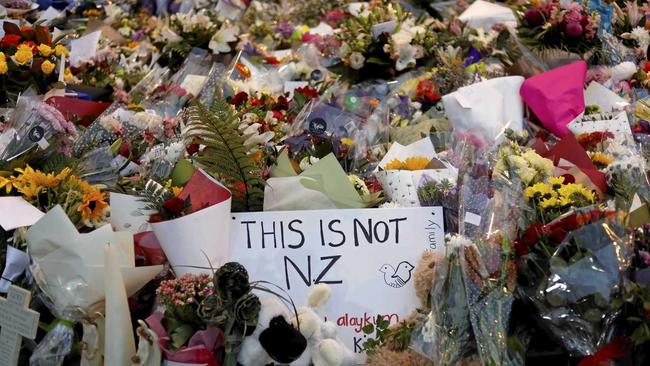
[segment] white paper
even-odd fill
[[[302,88],[308,86],[309,84],[308,82],[300,81],[286,81],[284,85],[284,91],[285,93],[289,92],[289,98],[293,97],[294,90],[297,88]]]
[[[0,293],[6,293],[9,287],[23,272],[29,264],[29,257],[25,252],[11,246],[7,246],[5,266],[0,281]]]
[[[162,270],[162,266],[135,267],[135,260],[132,234],[127,232],[114,232],[108,224],[89,233],[80,234],[60,206],[56,206],[27,231],[26,235],[29,251],[34,263],[31,267],[32,272],[39,287],[48,294],[58,309],[68,306],[79,306],[88,311],[102,310],[105,293],[104,282],[104,246],[108,243],[115,245],[120,264],[120,269],[129,297],[153,278]]]
[[[264,196],[263,211],[307,210],[336,209],[334,203],[324,194],[316,190],[306,188],[303,182],[308,181],[316,182],[316,180],[308,177],[292,176],[294,177],[281,177],[269,178],[265,187]]]
[[[495,24],[500,24],[515,27],[517,24],[517,20],[513,12],[510,8],[500,5],[481,0],[477,0],[464,11],[459,17],[460,20],[464,22],[469,26],[473,28],[482,28],[489,32]]]
[[[219,0],[216,6],[215,11],[219,14],[231,20],[236,20],[242,10],[231,4],[227,1]]]
[[[49,21],[56,19],[60,17],[61,17],[61,12],[50,6],[44,11],[40,13],[38,20],[46,22],[44,23],[49,25]]]
[[[348,4],[348,12],[352,15],[356,17],[365,16],[369,14],[368,5],[370,5],[366,2],[354,2]]]
[[[73,66],[78,66],[84,61],[89,60],[95,57],[97,50],[99,40],[101,35],[101,31],[96,31],[89,34],[72,41],[71,40],[70,60],[70,64]]]
[[[402,161],[412,157],[423,157],[432,160],[437,156],[432,142],[429,137],[426,137],[406,146],[397,143],[393,143],[390,149],[382,159],[378,165],[380,168],[384,169],[386,164],[395,159]]]
[[[189,74],[184,79],[180,86],[195,97],[199,95],[204,85],[207,80],[207,76]]]
[[[315,27],[311,28],[308,32],[309,33],[323,36],[332,35],[334,34],[334,29],[326,23],[322,22],[321,22]]]
[[[464,221],[467,223],[469,223],[475,226],[480,226],[481,220],[481,216],[477,214],[470,212],[466,212],[465,215]]]
[[[390,34],[397,26],[397,22],[394,20],[376,24],[372,26],[372,28],[373,38],[377,39],[381,34],[385,33],[389,33]]]
[[[420,207],[419,199],[417,194],[418,188],[422,182],[423,177],[428,176],[432,181],[440,182],[445,179],[450,181],[450,183],[455,184],[457,180],[458,171],[454,169],[427,169],[418,171],[400,170],[378,171],[376,175],[380,182],[386,196],[389,201],[397,203],[403,207]]]
[[[519,92],[521,86],[524,80],[522,76],[511,76],[491,79],[460,88],[455,92],[445,95],[442,99],[447,116],[457,130],[479,134],[489,143],[494,141],[498,142],[504,138],[503,133],[507,127],[520,132],[523,128],[523,102]]]
[[[216,268],[226,263],[228,255],[228,245],[230,225],[231,198],[203,209],[175,219],[151,224],[152,229],[175,272],[178,277],[188,273],[198,274],[202,273],[213,274],[211,267]],[[216,184],[222,185],[205,173],[204,174]]]
[[[284,288],[293,299],[307,299],[312,286],[319,283],[328,284],[332,290],[332,299],[319,309],[320,315],[338,325],[338,334],[346,346],[357,353],[358,360],[362,360],[361,347],[365,339],[361,328],[379,314],[387,315],[392,326],[407,316],[421,303],[416,296],[413,281],[414,268],[423,252],[428,250],[443,254],[445,249],[444,242],[443,212],[441,207],[420,208],[324,210],[241,213],[233,213],[230,246],[231,253],[230,260],[239,262],[247,268],[251,281],[265,280]]]
[[[584,94],[585,98],[585,106],[596,105],[600,106],[603,112],[610,112],[616,110],[621,110],[630,104],[617,94],[608,88],[597,82],[592,81],[586,89]]]
[[[17,228],[30,226],[36,223],[36,222],[45,214],[21,197],[11,196],[0,197],[0,226],[6,231],[12,230]]]
[[[146,204],[134,196],[111,192],[109,199],[111,209],[110,222],[115,231],[128,231],[134,234],[150,230],[149,229],[148,217],[154,212],[145,210]]]
[[[626,112],[623,111],[615,115],[613,119],[599,120],[592,121],[587,119],[590,116],[584,116],[571,122],[567,125],[568,129],[576,136],[584,133],[601,132],[611,132],[614,136],[614,141],[620,144],[633,143],[634,139]]]
[[[105,311],[106,315],[105,330],[104,361],[106,365],[128,365],[136,351],[126,290],[120,269],[120,264],[116,251],[120,249],[110,244],[106,244],[104,248],[104,274],[106,301]]]

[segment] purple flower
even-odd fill
[[[294,32],[294,27],[290,24],[286,22],[282,22],[278,24],[276,28],[276,32],[280,34],[285,38],[289,38]]]
[[[131,38],[135,41],[141,41],[143,38],[144,40],[144,32],[141,30],[138,31],[133,33]]]
[[[481,57],[481,53],[476,49],[472,47],[468,50],[468,51],[466,55],[465,66],[467,66],[471,65],[480,61]]]

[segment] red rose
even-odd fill
[[[289,106],[289,104],[287,99],[284,95],[280,95],[282,96],[279,96],[276,103],[273,108],[275,110],[288,110]]]
[[[253,106],[257,106],[262,105],[262,100],[257,98],[253,98],[250,103],[252,107]]]
[[[272,65],[276,65],[280,64],[280,62],[277,58],[273,56],[270,56],[265,58],[265,62]]]
[[[233,105],[238,106],[248,101],[248,94],[244,92],[240,92],[230,99],[229,103]]]
[[[189,144],[189,145],[186,150],[187,150],[188,155],[192,155],[199,151],[199,144],[195,143],[191,144]]]
[[[646,73],[650,72],[650,61],[646,61],[644,65],[644,70]]]
[[[185,207],[185,202],[180,198],[176,197],[172,197],[164,201],[163,206],[169,212],[174,215],[177,215],[182,213]]]
[[[17,48],[18,45],[21,39],[21,36],[12,34],[6,34],[0,41],[0,47],[7,48],[5,47]]]
[[[294,90],[294,93],[299,93],[311,99],[318,98],[319,94],[317,90],[308,86],[304,86],[306,87],[299,87]]]

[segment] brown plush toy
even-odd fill
[[[402,350],[398,342],[395,341],[389,336],[385,344],[376,352],[366,358],[366,365],[373,366],[434,366],[433,362],[422,355],[410,349]],[[432,288],[435,269],[435,261],[441,259],[432,252],[424,251],[414,272],[414,284],[418,298],[420,299],[422,308],[427,306],[429,294]],[[414,313],[404,321],[410,323],[414,322],[415,316],[415,310]],[[389,329],[393,330],[400,325],[395,325]]]

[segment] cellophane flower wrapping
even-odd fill
[[[624,273],[629,266],[631,240],[615,217],[585,225],[569,233],[559,245],[551,251],[546,247],[540,251],[531,252],[526,259],[523,270],[518,273],[523,277],[519,282],[519,296],[532,305],[538,312],[539,324],[544,328],[574,356],[593,355],[597,349],[611,340],[614,322],[619,310],[612,305],[612,301],[619,291],[624,277]],[[580,221],[580,214],[571,213]]]
[[[458,236],[452,238],[447,245],[447,253],[444,259],[436,264],[433,288],[429,297],[431,311],[425,314],[425,319],[422,326],[413,330],[411,348],[427,357],[440,365],[451,365],[459,363],[465,354],[471,351],[473,347],[472,341],[468,302],[464,285],[462,264],[463,248],[472,243],[465,238]]]
[[[0,134],[0,161],[8,162],[23,157],[38,146],[45,150],[44,154],[59,153],[70,155],[70,149],[72,142],[77,136],[77,131],[73,123],[66,120],[60,112],[53,107],[41,102],[37,97],[20,97],[14,111],[10,115],[8,122],[3,126],[3,130]],[[53,151],[57,144],[61,147],[61,151]],[[50,145],[54,146],[48,149]]]
[[[512,307],[517,274],[514,259],[512,241],[516,234],[522,207],[523,195],[520,182],[508,180],[501,176],[494,176],[489,181],[487,176],[479,173],[477,177],[467,176],[463,188],[461,206],[462,219],[461,231],[472,236],[472,241],[463,247],[461,262],[464,284],[468,303],[469,315],[479,357],[484,365],[515,365],[524,361],[509,353],[507,344],[510,314]],[[481,228],[477,233],[473,228]]]

